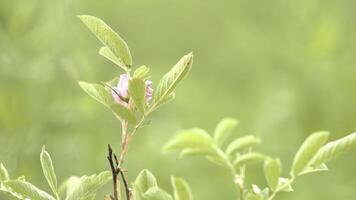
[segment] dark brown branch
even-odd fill
[[[116,154],[114,154],[110,145],[109,143],[108,146],[108,154],[107,158],[109,161],[112,173],[113,181],[114,193],[114,197],[111,198],[114,200],[119,200],[117,184],[117,176],[120,175],[124,185],[126,194],[126,199],[129,200],[131,199],[131,192],[128,184],[124,174],[124,170],[122,170],[119,166],[119,162],[117,158]],[[115,164],[114,162],[115,160]]]
[[[116,168],[114,164],[112,155],[113,155],[112,149],[109,143],[108,146],[108,154],[107,158],[110,164],[111,169],[112,173],[113,184],[114,194],[114,200],[119,200],[117,189],[117,175]]]

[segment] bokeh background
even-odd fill
[[[119,149],[120,125],[109,111],[86,95],[77,85],[77,80],[95,81],[108,80],[123,72],[96,53],[101,45],[76,17],[77,14],[90,14],[102,18],[126,40],[132,52],[135,66],[145,64],[151,68],[154,83],[184,54],[194,50],[194,65],[189,77],[177,88],[177,99],[152,116],[152,126],[142,129],[132,144],[126,165],[129,170],[128,176],[131,181],[141,169],[146,168],[154,172],[164,189],[171,191],[169,177],[172,174],[186,178],[192,187],[195,198],[199,200],[235,199],[235,192],[228,173],[202,159],[179,159],[177,155],[161,155],[161,147],[177,130],[198,126],[212,132],[218,121],[225,116],[238,118],[241,123],[234,135],[255,134],[263,139],[263,144],[257,149],[282,159],[286,177],[294,154],[306,136],[314,131],[330,130],[334,139],[356,131],[356,11],[356,2],[352,0],[328,1],[307,0],[293,1],[277,0],[265,1],[228,0],[220,1],[184,0],[178,1],[165,0],[1,0],[0,5],[0,159],[14,177],[25,174],[27,179],[44,189],[48,190],[40,168],[39,155],[41,146],[45,144],[52,157],[61,182],[71,175],[92,174],[109,168],[105,158],[107,142]],[[356,199],[356,159],[354,151],[329,164],[330,172],[308,175],[297,180],[294,193],[280,195],[277,200]],[[260,166],[255,165],[248,172],[261,186],[265,185]],[[109,184],[101,193],[108,193],[111,189]],[[0,193],[0,200],[10,199]]]

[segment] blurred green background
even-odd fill
[[[190,75],[178,88],[176,100],[152,116],[152,126],[142,129],[132,144],[126,165],[129,170],[128,177],[132,181],[140,169],[147,168],[156,174],[162,187],[170,191],[169,174],[185,177],[191,185],[195,199],[235,199],[235,192],[228,173],[202,159],[179,159],[177,155],[161,155],[161,146],[180,129],[198,126],[211,132],[222,117],[227,116],[238,118],[240,123],[235,135],[255,134],[263,139],[263,144],[258,149],[282,159],[286,177],[294,154],[306,135],[318,130],[330,130],[332,139],[346,135],[356,130],[356,11],[356,1],[351,0],[329,1],[306,0],[294,1],[279,0],[263,1],[257,0],[191,1],[153,0],[1,0],[0,5],[0,158],[13,176],[26,175],[27,179],[48,191],[40,168],[39,157],[41,146],[45,144],[52,157],[60,182],[72,175],[92,174],[109,168],[106,159],[106,146],[108,142],[119,148],[120,125],[109,111],[86,95],[77,85],[77,80],[95,81],[108,80],[122,72],[96,53],[102,45],[77,18],[76,14],[88,14],[100,17],[121,34],[130,47],[135,66],[145,64],[152,69],[154,83],[184,54],[194,50],[194,65]],[[342,157],[329,164],[330,172],[309,175],[297,180],[294,193],[280,195],[277,200],[314,200],[355,199],[356,173],[356,158],[353,153]],[[261,185],[265,184],[260,167],[255,165],[248,173]],[[111,189],[109,184],[102,192],[107,194]],[[0,194],[0,199],[7,200],[6,196]]]

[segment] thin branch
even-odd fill
[[[131,196],[130,194],[131,192],[128,184],[124,175],[124,172],[119,168],[117,168],[117,171],[119,175],[120,173],[125,189],[126,195],[126,199],[129,200],[130,200],[130,196]]]
[[[114,164],[112,155],[113,155],[112,149],[109,143],[108,146],[108,154],[107,158],[110,164],[111,169],[112,173],[113,181],[114,197],[114,200],[119,200],[117,189],[117,175],[116,168]]]

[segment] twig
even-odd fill
[[[109,143],[108,146],[108,154],[107,158],[110,164],[111,169],[112,173],[113,181],[114,197],[114,200],[119,200],[117,189],[117,175],[116,168],[114,164],[112,156],[113,154],[112,149]]]

